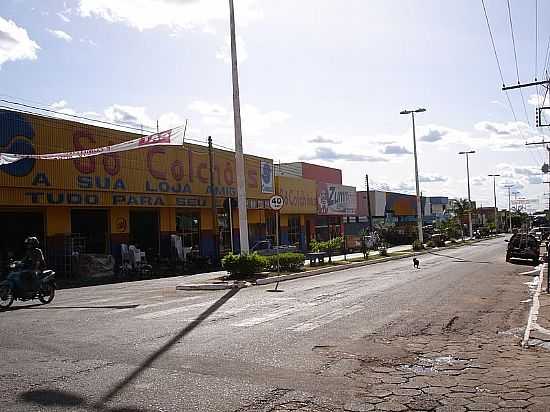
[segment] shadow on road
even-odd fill
[[[130,384],[159,358],[204,321],[218,310],[234,296],[240,289],[236,288],[230,290],[211,306],[207,309],[188,325],[180,331],[161,347],[153,353],[120,382],[115,385],[95,403],[89,403],[83,398],[78,395],[67,392],[55,390],[34,390],[22,393],[18,397],[20,401],[38,404],[44,406],[74,406],[76,405],[90,409],[109,412],[148,412],[148,409],[132,408],[109,408],[104,405],[108,402]]]
[[[13,306],[4,310],[4,312],[14,311],[21,310],[52,310],[75,309],[129,309],[136,308],[140,306],[139,304],[125,305],[116,305],[94,306],[48,306],[44,304],[38,303],[36,304],[27,305],[23,306]]]
[[[106,412],[154,412],[150,409],[144,409],[137,407],[129,407],[113,408],[99,407],[89,403],[83,398],[78,395],[68,392],[56,390],[34,390],[23,393],[19,397],[19,399],[27,403],[32,403],[47,407],[62,407],[66,408],[75,407],[91,409]]]

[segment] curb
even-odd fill
[[[245,288],[251,285],[249,282],[241,281],[236,281],[229,283],[229,282],[209,284],[188,284],[180,285],[176,286],[176,290],[219,290],[238,289]]]
[[[475,240],[467,245],[461,244],[436,248],[428,250],[407,253],[399,256],[392,256],[369,261],[359,262],[355,262],[339,266],[323,268],[300,273],[295,273],[286,275],[276,276],[256,280],[255,285],[264,285],[289,280],[308,277],[360,267],[396,260],[427,254],[434,250],[438,251],[457,248],[466,246],[486,240],[485,238],[480,240]]]
[[[530,333],[533,328],[533,324],[536,323],[540,306],[539,297],[541,291],[544,275],[544,271],[545,265],[543,264],[540,270],[539,279],[537,287],[533,295],[532,302],[524,335],[521,345],[524,349],[528,344],[530,337]]]

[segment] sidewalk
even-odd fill
[[[548,293],[547,285],[548,275],[548,264],[545,263],[543,271],[542,285],[540,293],[538,297],[538,312],[535,320],[534,319],[530,334],[530,338],[528,344],[531,346],[538,346],[550,350],[550,293]]]

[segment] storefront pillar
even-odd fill
[[[60,260],[64,255],[65,238],[71,234],[71,217],[70,208],[66,207],[48,207],[46,210],[46,237],[45,241],[46,247],[45,253],[47,262],[50,267],[54,267],[59,270],[58,267]]]
[[[110,211],[110,237],[111,253],[115,258],[117,262],[120,262],[121,256],[121,244],[129,244],[129,207],[113,207]]]
[[[176,208],[161,208],[160,211],[160,248],[159,255],[162,257],[170,257],[170,251],[171,247],[170,242],[170,236],[176,233]]]

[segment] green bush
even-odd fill
[[[222,259],[222,267],[229,272],[233,278],[244,277],[262,272],[268,265],[268,260],[267,258],[256,253],[238,255],[230,253]]]
[[[278,256],[279,263],[279,267],[281,271],[296,271],[300,270],[303,266],[305,261],[305,255],[300,253],[286,252],[288,253],[280,253]],[[277,255],[273,255],[268,258],[269,262],[268,266],[271,271],[277,271]]]
[[[424,249],[424,245],[418,240],[415,240],[412,245],[413,250],[418,251]]]
[[[431,248],[435,247],[435,243],[431,240],[430,240],[426,243],[426,247]]]

